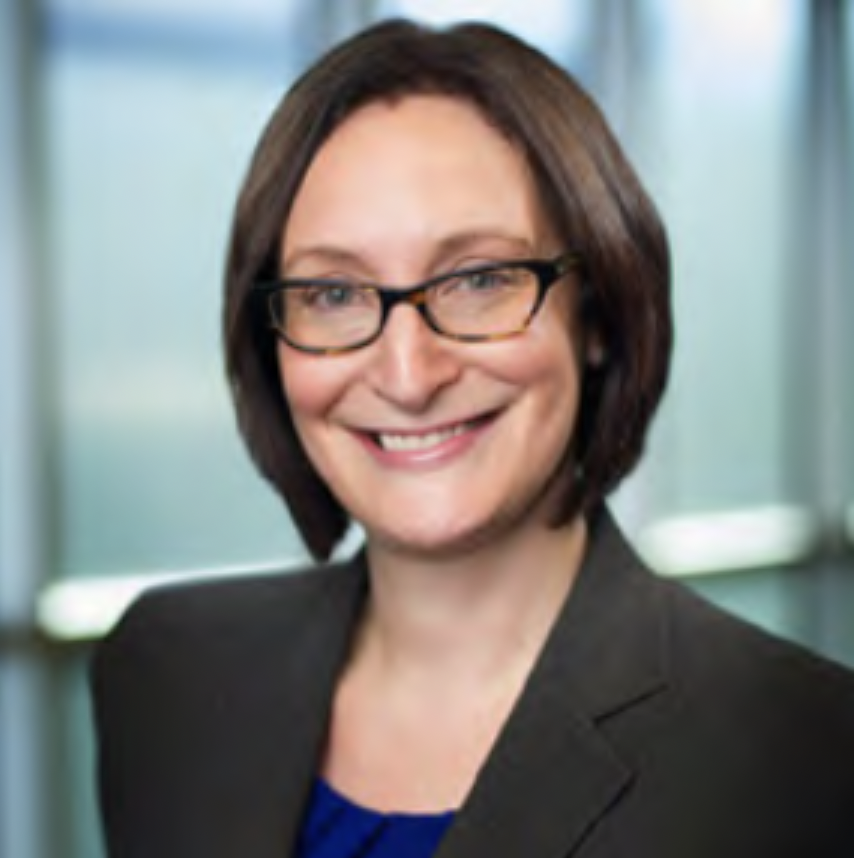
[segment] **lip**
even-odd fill
[[[492,426],[498,415],[498,411],[491,411],[458,420],[422,427],[367,429],[355,430],[354,434],[375,460],[386,466],[404,468],[442,465],[461,455],[477,442],[482,435]],[[377,438],[382,435],[393,441],[394,446],[383,446]],[[426,443],[422,446],[413,443],[419,438],[424,439]]]

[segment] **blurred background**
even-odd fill
[[[678,350],[672,385],[643,466],[615,501],[618,514],[652,564],[756,622],[854,666],[854,240],[854,11],[846,0],[556,0],[490,2],[322,0],[7,0],[0,5],[0,854],[6,858],[98,858],[102,855],[93,795],[93,749],[84,672],[91,646],[139,589],[164,577],[288,569],[306,556],[280,504],[252,472],[236,435],[221,371],[218,328],[220,277],[231,208],[255,139],[278,99],[297,73],[329,44],[378,18],[401,14],[440,24],[475,16],[500,23],[546,50],[597,96],[665,216],[674,246]]]

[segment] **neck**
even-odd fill
[[[371,572],[371,595],[359,647],[361,654],[385,669],[430,681],[433,676],[446,686],[456,678],[462,683],[509,675],[526,676],[577,576],[586,543],[586,525],[582,517],[556,530],[541,526],[504,541],[453,557],[436,560],[424,555],[413,555],[369,542],[368,555]]]

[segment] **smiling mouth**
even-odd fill
[[[372,435],[374,441],[381,449],[392,452],[408,452],[428,450],[483,425],[494,417],[494,414],[488,414],[477,418],[421,434],[410,432],[404,434],[388,432],[376,433]]]

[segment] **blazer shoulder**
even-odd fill
[[[256,640],[261,643],[275,630],[276,635],[295,633],[322,608],[347,613],[358,600],[364,578],[361,561],[357,558],[351,561],[282,572],[161,585],[144,592],[126,610],[116,625],[97,645],[93,659],[93,670],[96,676],[112,661],[163,655],[179,658],[199,651],[212,655],[219,649]]]
[[[767,710],[777,704],[786,716],[809,718],[829,716],[851,740],[854,748],[854,671],[795,642],[779,636],[720,608],[678,583],[666,581],[662,585],[668,590],[670,653],[674,678],[688,692],[709,693],[721,706],[728,699]]]
[[[295,572],[168,586],[149,591],[136,601],[97,649],[90,673],[93,713],[97,739],[99,793],[109,854],[126,856],[272,855],[282,848],[286,828],[294,826],[320,751],[332,688],[362,605],[363,571],[359,561]]]

